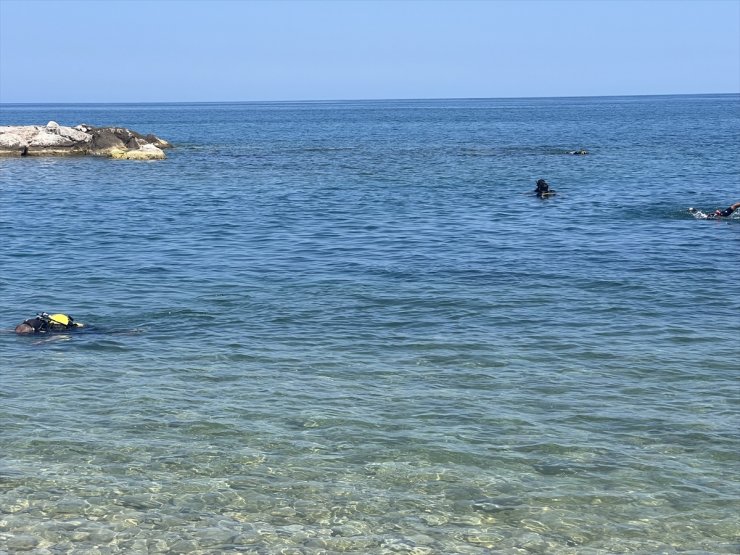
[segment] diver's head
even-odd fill
[[[16,326],[15,331],[16,334],[31,334],[35,333],[35,329],[30,325],[24,322]]]

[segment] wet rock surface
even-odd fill
[[[46,126],[0,126],[0,156],[50,156],[87,155],[126,159],[148,160],[165,158],[164,149],[171,148],[170,143],[152,134],[144,135],[132,130],[120,127],[96,127],[83,124],[73,127],[62,126],[51,120]]]

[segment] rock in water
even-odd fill
[[[143,144],[140,148],[134,149],[113,149],[109,152],[112,158],[132,160],[142,160],[165,159],[165,154],[161,149],[151,144]]]
[[[98,128],[82,124],[73,128],[60,125],[52,120],[46,126],[0,126],[0,156],[46,156],[87,155],[136,160],[144,160],[165,159],[163,149],[171,148],[170,143],[151,134],[143,135],[129,129],[117,127],[106,127]]]

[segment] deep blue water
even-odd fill
[[[662,97],[149,105],[0,105],[0,124],[121,125],[168,139],[176,146],[164,161],[140,162],[87,158],[0,158],[0,439],[0,552],[159,553],[740,553],[740,361],[740,213],[721,221],[697,220],[686,211],[691,206],[707,211],[740,201],[740,95]],[[19,337],[10,332],[17,323],[41,311],[67,312],[92,327],[72,336]],[[531,194],[537,178],[546,178],[559,195],[543,201]],[[587,157],[566,154],[584,147]]]

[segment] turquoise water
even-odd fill
[[[740,327],[740,215],[721,221],[696,220],[686,210],[690,205],[708,211],[740,201],[740,95],[549,99],[161,105],[0,105],[0,124],[120,125],[163,137],[177,145],[163,162],[133,162],[88,158],[0,159],[0,329],[0,553],[355,553],[359,554],[610,553],[740,553],[740,402],[738,342]],[[16,324],[40,311],[67,312],[92,327],[72,336],[18,337],[10,332]],[[559,195],[542,201],[531,194],[537,178],[546,178]],[[584,147],[588,157],[566,154]]]

